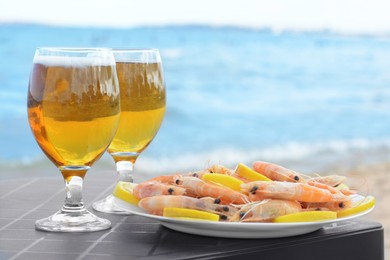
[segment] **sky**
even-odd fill
[[[383,33],[390,32],[390,20],[388,14],[390,7],[390,0],[271,0],[151,0],[112,0],[108,1],[94,0],[69,0],[65,1],[45,0],[0,0],[0,22],[16,22],[41,23],[54,25],[112,27],[130,27],[146,25],[152,25],[203,24],[219,26],[240,26],[260,28],[268,27],[275,31],[292,30],[321,30],[326,29],[334,31],[349,33]]]

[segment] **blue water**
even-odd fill
[[[285,32],[276,34],[269,30],[191,26],[163,27],[144,27],[125,29],[52,27],[48,26],[2,24],[0,28],[0,101],[0,163],[32,162],[44,158],[33,138],[26,119],[26,95],[31,64],[36,46],[142,47],[161,49],[168,97],[166,118],[160,131],[153,142],[140,158],[146,164],[159,163],[156,168],[176,162],[178,166],[187,164],[202,165],[208,160],[231,161],[243,158],[292,159],[310,155],[326,157],[330,153],[340,154],[359,151],[384,151],[386,156],[390,156],[390,37],[368,36],[347,36],[326,32]]]

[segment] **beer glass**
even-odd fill
[[[113,52],[115,57],[120,89],[121,108],[119,128],[116,134],[108,149],[108,151],[116,163],[117,177],[117,181],[133,182],[133,166],[141,152],[149,145],[157,133],[163,120],[166,108],[166,95],[161,58],[158,50],[154,49],[114,49]],[[110,195],[104,199],[96,202],[92,205],[95,210],[107,213],[122,214],[129,214],[120,209],[113,204],[113,195]]]
[[[35,225],[37,229],[49,231],[70,232],[96,231],[110,228],[111,224],[108,220],[99,218],[85,209],[82,198],[82,188],[84,176],[95,161],[99,159],[106,150],[115,134],[119,123],[120,113],[120,102],[119,89],[114,56],[110,49],[56,48],[38,48],[35,54],[29,83],[28,96],[28,120],[34,136],[38,144],[45,154],[58,168],[62,174],[65,182],[66,196],[62,208],[52,216],[36,221]],[[37,189],[45,188],[43,182]]]

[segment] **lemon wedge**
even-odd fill
[[[133,189],[137,184],[126,182],[119,181],[115,187],[112,194],[116,197],[129,203],[136,205],[138,205],[139,199],[134,196],[133,193]]]
[[[219,221],[219,215],[212,213],[207,212],[198,210],[183,208],[164,208],[163,211],[163,216],[166,217],[185,219],[208,220],[209,221]]]
[[[242,190],[241,189],[239,185],[244,184],[244,182],[236,178],[229,175],[222,174],[216,173],[211,173],[209,174],[205,174],[202,176],[202,180],[213,182],[232,189],[238,191]]]
[[[274,218],[274,222],[278,223],[287,222],[312,222],[319,221],[332,220],[337,218],[337,213],[332,211],[306,211],[302,212],[299,212],[285,215]]]
[[[249,167],[242,163],[239,163],[236,168],[235,171],[237,174],[249,180],[250,181],[272,181],[272,180],[265,176],[259,173],[258,173]]]
[[[363,211],[367,210],[371,208],[375,205],[375,197],[371,196],[364,197],[359,195],[353,197],[351,207],[347,209],[337,212],[337,217],[340,218],[359,213]]]

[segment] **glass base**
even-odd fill
[[[114,196],[112,195],[110,195],[106,197],[106,198],[96,202],[94,202],[92,206],[94,210],[101,212],[114,214],[125,215],[130,215],[132,214],[128,212],[123,210],[115,205],[113,201],[114,201]]]
[[[104,230],[111,228],[111,223],[109,220],[98,217],[85,209],[78,212],[69,212],[62,210],[47,218],[41,219],[36,221],[35,224],[36,229],[40,230],[58,232],[88,232]]]

